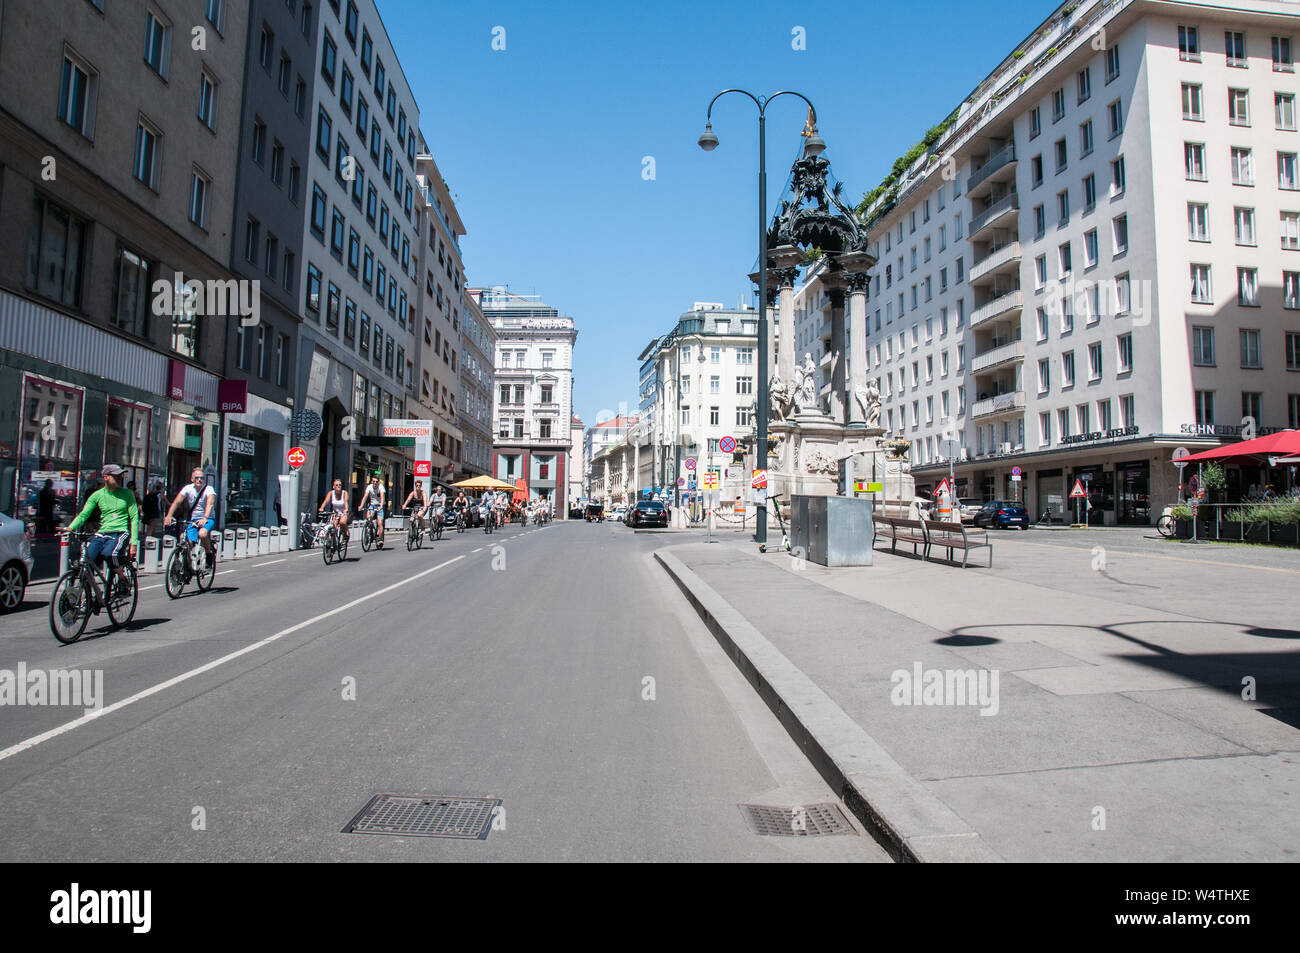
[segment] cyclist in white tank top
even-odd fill
[[[324,514],[328,505],[332,512],[332,516],[338,519],[346,537],[350,516],[349,496],[340,479],[335,479],[333,483],[333,489],[327,493],[320,506],[319,513]]]

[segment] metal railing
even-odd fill
[[[988,208],[982,211],[972,219],[968,236],[968,240],[990,223],[1008,211],[1019,209],[1019,201],[1018,192],[1012,191],[997,200]]]
[[[1270,501],[1247,501],[1219,504],[1201,504],[1197,507],[1196,538],[1229,541],[1276,543],[1300,545],[1300,524],[1296,517],[1296,508],[1300,505],[1300,501],[1292,497]],[[1179,533],[1184,539],[1190,535],[1189,528],[1183,528]],[[1183,519],[1181,523],[1186,524],[1191,520]]]
[[[1022,359],[1024,355],[1024,341],[1019,340],[995,347],[981,354],[974,355],[971,362],[971,373],[977,373],[983,369],[991,367],[1009,360]]]
[[[972,265],[969,274],[969,281],[973,282],[978,280],[991,271],[1011,261],[1018,261],[1022,255],[1020,241],[1012,241],[996,247]]]
[[[1024,391],[1013,391],[978,401],[972,405],[972,417],[979,417],[1002,413],[1010,412],[1023,409],[1026,403],[1026,396]]]
[[[989,320],[1022,307],[1022,290],[1016,290],[1000,296],[973,311],[969,320],[968,327],[973,328]]]
[[[970,175],[967,186],[968,194],[973,192],[991,176],[1011,163],[1017,161],[1015,146],[1013,141],[996,152],[990,155],[987,161]]]

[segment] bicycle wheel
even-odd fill
[[[195,562],[194,573],[199,591],[207,591],[211,589],[216,575],[216,560],[215,555],[209,555],[204,547],[200,543],[196,548],[194,558]]]
[[[67,572],[59,579],[51,595],[49,613],[51,631],[57,640],[64,644],[69,644],[78,640],[86,628],[90,612],[87,605],[87,594],[81,575],[75,572]]]
[[[338,540],[337,545],[336,559],[341,563],[346,559],[349,540],[350,537],[340,532],[337,537]]]
[[[364,552],[369,552],[374,545],[375,537],[373,527],[368,519],[363,523],[361,544]]]
[[[423,527],[416,532],[415,545],[416,550],[420,550],[422,548],[422,544],[425,533]]]
[[[322,547],[322,554],[325,565],[331,565],[334,559],[334,552],[336,544],[336,531],[331,529]]]
[[[110,619],[118,627],[128,624],[134,616],[138,602],[138,583],[135,565],[127,564],[124,568],[128,581],[125,592],[119,592],[120,583],[110,571],[106,583],[107,592],[106,605]]]
[[[406,547],[409,553],[416,547],[416,533],[413,523],[408,528],[406,536]]]
[[[186,560],[185,547],[177,545],[169,559],[164,582],[166,592],[169,598],[176,599],[180,597],[191,576],[190,570]]]
[[[1170,516],[1162,516],[1157,523],[1157,530],[1163,536],[1169,538],[1173,537],[1175,533],[1175,520]]]

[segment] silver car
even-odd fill
[[[0,613],[11,612],[18,608],[23,601],[26,587],[34,565],[30,542],[24,521],[0,513]]]

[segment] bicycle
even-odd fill
[[[1163,512],[1156,525],[1157,530],[1162,537],[1171,538],[1176,534],[1176,522],[1171,512],[1174,507],[1165,507]]]
[[[484,515],[484,528],[485,534],[490,534],[494,531],[495,516],[494,511],[485,508]]]
[[[466,528],[466,509],[463,507],[458,507],[456,510],[455,520],[457,533],[463,533]]]
[[[437,541],[441,541],[443,534],[444,514],[444,510],[440,508],[434,512],[430,519],[431,524],[430,529],[433,540]]]
[[[186,585],[193,580],[197,582],[198,591],[207,591],[211,589],[216,573],[216,562],[215,553],[209,554],[204,546],[192,542],[178,524],[178,543],[169,560],[164,579],[164,587],[169,598],[176,599],[180,597]]]
[[[322,524],[312,521],[310,511],[303,511],[300,515],[299,549],[309,549],[313,547],[321,533]]]
[[[67,570],[58,580],[51,594],[49,612],[51,632],[61,644],[70,644],[78,640],[84,632],[91,615],[106,609],[115,629],[130,623],[136,610],[139,590],[134,562],[127,559],[122,567],[128,578],[125,585],[110,571],[108,577],[104,577],[85,555],[92,533],[68,533],[69,542],[77,541],[79,554],[71,559]]]
[[[331,521],[323,541],[322,552],[325,565],[330,565],[336,558],[341,564],[346,558],[349,539],[348,535],[339,527],[339,519],[336,515]]]
[[[413,515],[408,509],[408,518],[406,540],[406,547],[408,551],[421,549],[424,532],[421,520],[418,515]]]
[[[377,514],[373,511],[367,511],[362,531],[362,538],[361,542],[363,551],[368,553],[376,544],[377,537],[376,520]]]

